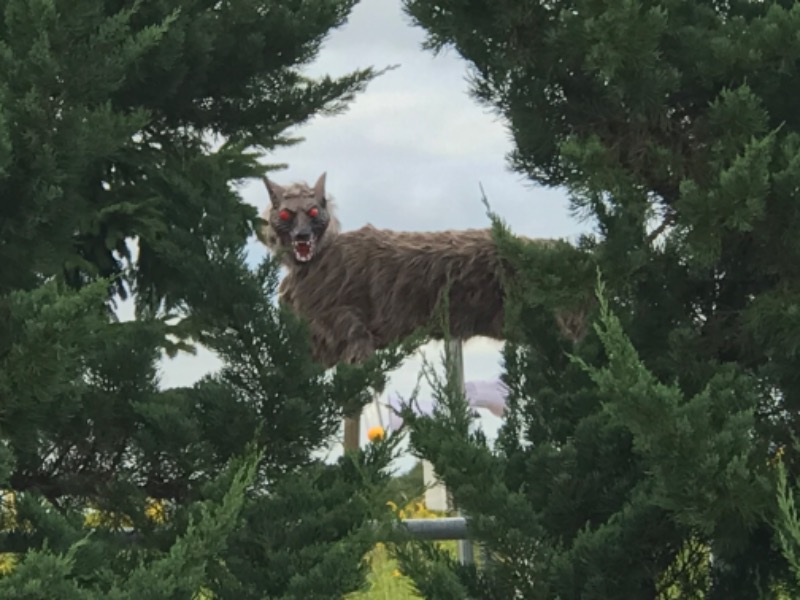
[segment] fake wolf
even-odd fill
[[[424,328],[436,339],[445,333],[432,322],[447,294],[449,335],[464,340],[477,336],[504,339],[504,302],[503,277],[508,274],[490,229],[430,232],[398,232],[365,226],[357,230],[341,232],[334,205],[325,188],[326,176],[324,172],[312,188],[302,182],[282,186],[263,178],[271,201],[261,217],[266,223],[259,231],[259,239],[282,260],[288,271],[279,288],[280,300],[309,324],[314,359],[327,369],[341,363],[361,363],[375,352]],[[561,332],[575,342],[584,336],[587,321],[584,310],[555,313]],[[344,449],[353,451],[359,447],[359,418],[351,416],[344,420]]]
[[[279,289],[280,300],[309,323],[315,361],[328,368],[341,362],[354,363],[364,361],[376,352],[426,326],[432,338],[442,338],[444,332],[431,322],[447,293],[449,335],[464,340],[477,336],[502,340],[504,336],[504,294],[502,281],[504,266],[490,229],[429,232],[396,232],[367,225],[357,230],[341,232],[334,205],[325,188],[326,176],[324,172],[312,188],[302,182],[284,186],[263,178],[271,201],[261,217],[266,222],[258,236],[272,252],[280,256],[288,271]],[[578,319],[555,315],[562,332],[575,341],[583,336],[585,328]],[[547,244],[551,240],[531,240]]]

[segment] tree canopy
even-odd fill
[[[279,0],[195,1],[7,0],[0,9],[0,303],[0,535],[4,564],[0,587],[2,598],[329,598],[361,587],[364,575],[363,554],[372,544],[393,445],[390,441],[329,465],[319,456],[337,430],[345,408],[366,403],[394,357],[390,351],[366,366],[325,373],[311,361],[304,325],[273,303],[279,268],[268,258],[255,268],[247,264],[243,246],[257,223],[255,208],[242,201],[236,184],[280,165],[261,165],[262,154],[293,142],[292,128],[313,116],[341,112],[378,72],[372,69],[313,80],[303,75],[303,67],[316,56],[327,34],[344,22],[355,0]],[[220,356],[223,368],[190,387],[164,388],[159,379],[161,357],[200,342]],[[121,321],[113,309],[124,299],[135,299],[135,318]]]
[[[594,226],[594,233],[579,240],[578,250],[562,246],[547,251],[527,248],[496,223],[499,242],[523,274],[513,281],[504,377],[510,389],[507,419],[495,449],[462,424],[467,415],[456,394],[440,389],[445,410],[433,419],[417,419],[413,437],[416,450],[431,460],[462,508],[472,516],[477,537],[496,558],[480,576],[453,566],[455,597],[596,598],[765,598],[797,595],[798,574],[790,552],[798,541],[790,511],[798,472],[796,437],[800,391],[797,364],[800,334],[794,317],[800,297],[797,224],[800,217],[800,123],[793,98],[800,83],[800,4],[793,2],[700,2],[687,0],[586,2],[404,0],[408,13],[428,33],[428,49],[454,48],[468,63],[473,97],[503,116],[513,137],[512,168],[538,184],[564,188],[576,213]],[[595,287],[598,271],[605,286],[591,335],[575,346],[560,338],[545,311]],[[434,585],[418,555],[411,555],[422,586]],[[786,468],[787,478],[780,505],[776,463]]]

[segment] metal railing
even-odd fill
[[[458,541],[458,558],[460,563],[466,565],[475,564],[474,546],[469,534],[469,523],[467,518],[462,516],[427,519],[421,518],[401,519],[400,524],[415,540],[432,541]],[[483,547],[479,545],[481,565],[488,564],[488,556]]]
[[[464,541],[468,539],[468,523],[466,518],[461,516],[429,519],[417,518],[403,519],[401,522],[412,536],[419,540],[438,541]]]

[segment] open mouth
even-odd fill
[[[315,241],[312,237],[310,240],[296,241],[292,243],[295,259],[299,262],[304,263],[309,261],[313,258]]]

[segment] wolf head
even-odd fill
[[[269,194],[270,204],[261,216],[268,223],[262,230],[259,237],[272,252],[282,255],[284,262],[290,266],[307,264],[322,252],[339,231],[339,222],[332,213],[333,206],[325,191],[326,174],[323,173],[312,188],[304,183],[297,183],[283,187],[264,177],[264,181]]]

